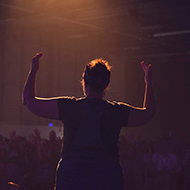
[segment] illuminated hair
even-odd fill
[[[89,85],[93,88],[96,89],[102,89],[104,88],[110,83],[111,67],[108,62],[108,61],[101,59],[96,59],[94,60],[93,60],[89,63],[86,66],[83,75],[83,79],[85,83]]]

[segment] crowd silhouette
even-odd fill
[[[146,140],[140,135],[135,136],[133,133],[126,133],[120,134],[118,145],[119,151],[119,156],[124,176],[124,185],[126,190],[189,190],[190,186],[190,145],[189,141],[181,139],[175,135],[175,133],[171,130],[167,135],[159,139],[150,141]],[[14,131],[10,132],[10,137],[6,138],[0,135],[0,190],[52,190],[54,186],[57,164],[61,156],[61,152],[62,142],[61,138],[58,138],[55,132],[51,131],[48,138],[41,138],[39,129],[35,129],[33,133],[27,138],[20,136]]]
[[[41,138],[39,129],[35,129],[33,133],[27,139],[23,137],[16,134],[16,131],[11,131],[9,139],[1,136],[0,143],[0,190],[16,189],[23,190],[52,190],[54,186],[55,177],[56,169],[57,164],[60,158],[60,154],[62,142],[62,140],[56,136],[56,134],[53,130],[49,134],[49,138],[45,139]]]

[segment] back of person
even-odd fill
[[[90,102],[86,99],[80,99],[79,103],[81,107],[82,115],[80,121],[80,125],[78,126],[76,134],[68,150],[63,153],[63,157],[58,170],[59,176],[62,175],[63,180],[56,179],[58,180],[57,187],[65,187],[65,189],[78,189],[105,190],[109,189],[110,190],[123,190],[123,177],[121,168],[119,162],[118,157],[115,155],[110,153],[102,143],[101,130],[104,126],[102,126],[102,115],[110,104],[106,101],[102,101],[92,100]],[[68,177],[69,179],[70,182],[68,182]]]
[[[82,117],[79,125],[74,139],[69,149],[68,153],[67,153],[63,155],[64,159],[68,158],[67,157],[71,158],[86,159],[94,159],[101,158],[99,159],[106,157],[106,153],[101,142],[100,128],[101,116],[103,112],[107,106],[107,102],[103,101],[99,101],[101,102],[96,106],[94,110],[91,110],[90,106],[86,100],[82,98],[79,102],[82,109]]]
[[[89,109],[83,107],[76,98],[57,97],[47,98],[37,98],[35,92],[35,80],[37,72],[39,69],[39,59],[42,55],[42,53],[38,53],[33,58],[31,62],[31,68],[23,90],[23,104],[33,113],[41,117],[52,119],[61,120],[64,125],[64,141],[63,158],[60,160],[57,171],[57,178],[56,190],[123,190],[123,176],[118,158],[118,151],[117,144],[121,127],[126,126],[134,127],[146,124],[153,116],[155,112],[155,102],[151,80],[151,63],[147,66],[142,60],[141,65],[145,75],[145,92],[143,108],[131,106],[129,104],[121,103],[108,103],[108,106],[104,109],[97,111],[97,118],[93,115],[87,115],[90,113]],[[107,61],[102,59],[95,59],[87,64],[82,75],[82,84],[85,100],[96,101],[103,101],[106,89],[107,89],[110,83],[111,67]],[[94,131],[87,130],[89,126],[95,126]],[[93,155],[94,155],[94,159],[88,159]],[[86,118],[83,118],[86,112],[87,113]],[[83,113],[84,109],[88,109]],[[86,129],[89,133],[87,135]],[[82,143],[85,138],[84,144]],[[101,116],[101,111],[103,112]]]

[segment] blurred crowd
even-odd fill
[[[124,177],[124,184],[126,190],[190,190],[190,142],[183,139],[183,140],[177,137],[177,136],[172,129],[167,134],[157,140],[147,141],[139,134],[135,139],[133,133],[128,133],[120,136],[119,143],[119,151],[120,161],[123,169]]]
[[[140,135],[135,136],[133,133],[125,133],[120,136],[118,146],[120,160],[124,176],[124,184],[126,190],[190,190],[190,142],[178,138],[172,130],[166,135],[166,136],[154,141],[150,141],[146,140]],[[53,190],[57,165],[61,156],[62,139],[56,136],[55,132],[51,131],[48,138],[46,139],[41,138],[39,129],[35,129],[33,133],[27,138],[17,135],[16,131],[12,131],[9,138],[6,138],[0,135],[0,190]]]
[[[11,131],[9,139],[4,137],[0,136],[0,190],[52,190],[54,186],[56,170],[57,164],[60,158],[61,153],[62,140],[55,135],[57,134],[53,131],[50,132],[48,139],[41,138],[39,129],[35,129],[28,139],[25,138],[16,134],[16,131]]]

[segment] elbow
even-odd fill
[[[143,120],[142,118],[141,122],[139,126],[145,125],[146,124],[150,122],[153,118],[156,112],[156,110],[155,109],[151,109],[151,110],[147,108],[145,112],[144,113]]]
[[[30,98],[26,96],[27,95],[23,93],[22,100],[22,104],[25,106],[29,105]]]
[[[151,106],[146,108],[146,113],[147,119],[148,121],[152,119],[154,116],[156,112],[156,105],[154,104]]]
[[[27,98],[22,97],[22,104],[25,106],[27,106],[28,102],[26,99]]]
[[[156,112],[155,106],[150,106],[152,107],[145,107],[141,109],[135,109],[131,108],[129,117],[128,124],[127,126],[132,127],[136,127],[144,125],[148,123],[154,116]]]
[[[33,93],[32,93],[28,90],[26,89],[28,88],[24,88],[23,92],[22,93],[22,104],[27,107],[32,104],[35,99],[35,97]]]
[[[156,112],[156,109],[155,109],[151,111],[149,115],[149,120],[151,120],[154,116]]]
[[[154,107],[153,109],[149,109],[151,110],[147,109],[147,116],[146,123],[148,123],[151,119],[152,121],[152,119],[154,116],[156,112],[156,109]]]
[[[31,104],[32,106],[32,102],[33,102],[35,98],[33,97],[23,96],[22,99],[22,104],[28,108],[30,107]]]
[[[28,102],[28,98],[27,94],[25,90],[23,90],[22,97],[22,104],[25,106],[27,106]]]

